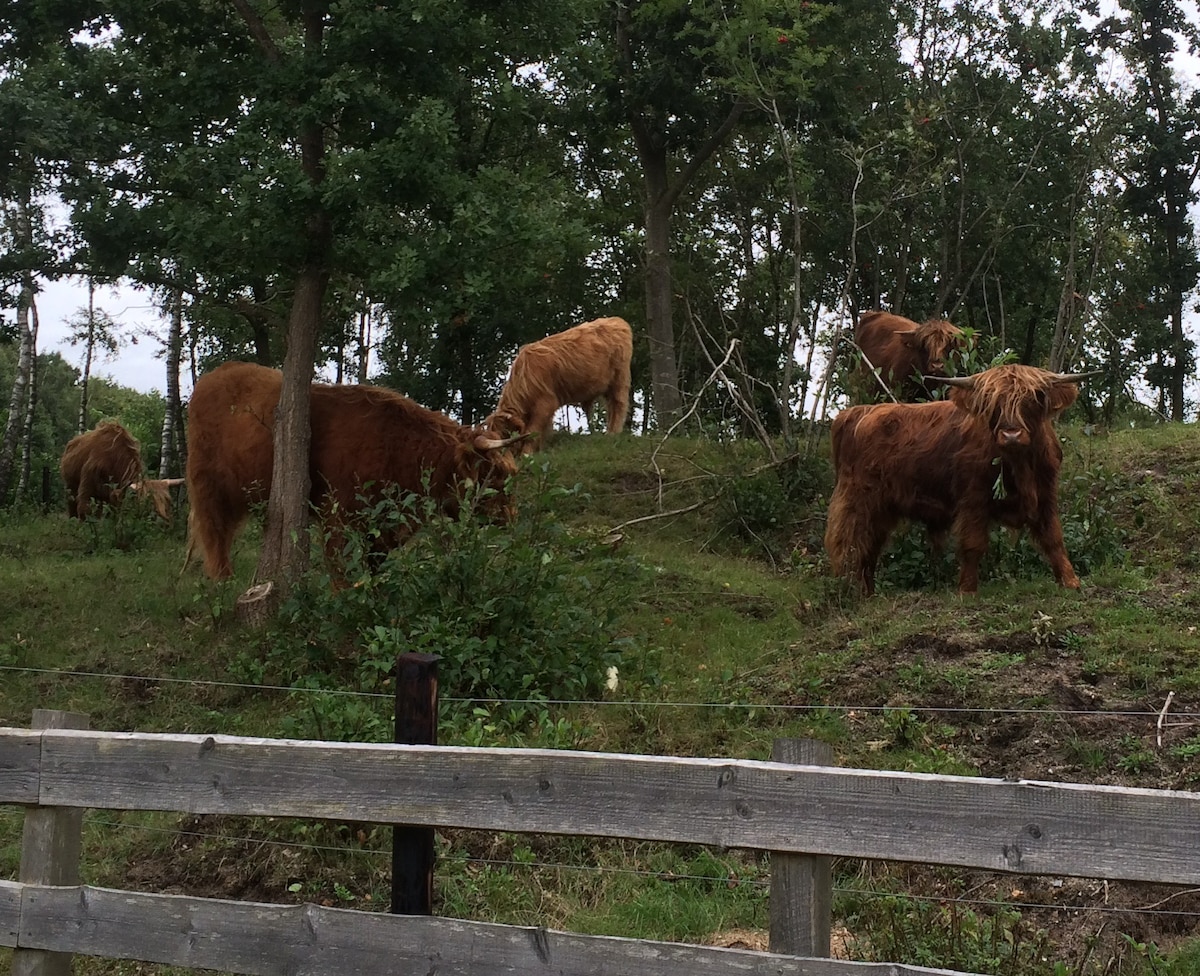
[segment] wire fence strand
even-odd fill
[[[942,907],[951,905],[996,910],[1036,910],[1085,913],[1114,916],[1132,914],[1200,920],[1200,912],[1161,908],[1164,904],[1176,898],[1200,893],[1198,888],[1181,889],[1146,906],[1119,906],[984,898],[943,894],[927,895],[867,888],[835,885],[832,892],[841,895],[882,899],[895,899],[936,905]],[[669,883],[688,881],[747,887],[769,891],[770,878],[732,878],[678,872],[551,861],[453,855],[436,857],[439,865],[464,867],[477,866],[544,871],[567,871],[600,875],[635,877]],[[391,858],[391,849],[352,848],[174,828],[168,828],[86,817],[84,823],[89,826],[132,830],[258,847],[284,848],[318,853],[355,854]]]
[[[543,698],[516,699],[481,697],[441,697],[441,704],[470,704],[500,706],[638,708],[660,708],[767,711],[785,713],[890,713],[902,710],[931,714],[986,715],[1027,715],[1057,717],[1093,717],[1158,720],[1163,709],[1090,709],[1034,707],[944,706],[893,704],[799,703],[794,704],[748,701],[675,701],[632,699],[565,699]],[[230,681],[67,669],[50,669],[0,664],[0,672],[27,673],[65,678],[90,679],[169,684],[259,692],[281,692],[298,695],[331,696],[393,701],[393,693]],[[1173,727],[1200,722],[1200,711],[1185,710],[1171,713],[1163,727]]]

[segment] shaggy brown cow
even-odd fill
[[[948,321],[935,319],[919,324],[907,318],[881,311],[870,311],[860,316],[855,331],[855,344],[862,353],[859,382],[866,400],[876,400],[881,392],[880,381],[902,402],[931,397],[936,383],[932,378],[944,375],[946,361],[953,352],[964,347],[965,341],[962,331]],[[878,379],[872,372],[878,369]]]
[[[138,441],[118,422],[106,419],[91,431],[76,436],[67,443],[60,464],[60,471],[67,488],[68,516],[84,519],[90,514],[93,501],[100,505],[119,506],[126,489],[132,489],[136,495],[149,499],[160,517],[169,521],[171,514],[170,486],[181,484],[183,479],[146,479]]]
[[[545,441],[558,407],[566,405],[580,405],[591,422],[591,406],[601,395],[606,399],[608,433],[621,433],[628,413],[631,376],[632,332],[628,323],[617,316],[590,321],[521,347],[515,359],[495,410],[485,421],[487,428],[500,435],[533,434],[538,435],[525,441],[523,451],[528,454]]]
[[[457,511],[461,491],[469,481],[498,491],[485,502],[491,513],[506,520],[513,515],[505,481],[518,470],[505,441],[477,428],[465,428],[444,415],[427,409],[394,391],[365,385],[330,385],[314,383],[311,390],[310,500],[327,517],[334,509],[349,514],[361,509],[363,493],[394,487],[403,492],[429,493],[450,513]],[[283,379],[280,371],[245,362],[228,362],[203,375],[196,383],[189,406],[187,482],[190,500],[189,547],[197,543],[204,554],[206,574],[219,580],[233,575],[230,554],[233,539],[249,514],[250,505],[267,500],[272,480],[274,418]]]
[[[953,386],[949,400],[918,404],[856,405],[840,412],[832,425],[832,455],[837,481],[828,509],[825,543],[833,571],[859,581],[867,594],[873,593],[876,564],[892,531],[903,518],[924,522],[937,545],[952,530],[958,538],[959,592],[972,593],[978,588],[978,567],[988,545],[990,523],[998,523],[1016,529],[1028,528],[1062,586],[1077,589],[1080,584],[1066,553],[1057,505],[1057,487],[1063,452],[1051,422],[1077,399],[1077,382],[1090,374],[1064,375],[1022,365],[1002,365],[972,376],[940,380]]]

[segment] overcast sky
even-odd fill
[[[92,375],[108,377],[120,385],[144,392],[157,391],[161,393],[166,390],[166,367],[161,340],[154,337],[166,335],[167,322],[154,307],[148,292],[136,290],[128,286],[113,288],[98,285],[95,295],[95,307],[109,316],[116,323],[120,347],[114,356],[102,350],[92,367]],[[80,314],[86,318],[88,299],[87,285],[75,279],[46,283],[36,299],[39,319],[38,350],[42,353],[57,351],[71,364],[81,369],[85,350],[83,344],[73,345],[67,340],[71,331],[68,322]],[[187,383],[189,377],[181,375],[181,383]],[[182,389],[181,394],[186,397],[191,389]]]
[[[126,286],[114,288],[100,286],[96,289],[95,302],[97,309],[104,311],[117,325],[120,344],[118,351],[112,355],[105,353],[93,365],[93,375],[107,376],[120,385],[145,392],[165,390],[165,360],[160,337],[165,336],[167,322],[152,305],[149,293]],[[44,289],[38,296],[39,325],[38,352],[58,351],[71,364],[81,368],[84,352],[83,345],[70,345],[68,321],[81,311],[86,312],[88,297],[86,283],[78,279],[67,279],[57,282],[44,283]],[[1195,90],[1200,72],[1200,61],[1181,50],[1174,59],[1178,79],[1186,91]],[[183,371],[181,396],[190,396],[189,377]],[[1184,10],[1196,11],[1197,0],[1182,0]],[[1200,206],[1193,210],[1193,220],[1200,220]],[[1195,295],[1186,303],[1193,306]]]

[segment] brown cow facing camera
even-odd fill
[[[897,400],[906,401],[931,397],[936,387],[936,378],[944,375],[947,362],[953,353],[965,348],[965,337],[959,328],[942,319],[932,319],[920,324],[906,318],[884,311],[869,311],[860,316],[855,331],[855,344],[862,353],[858,381],[863,390],[863,399],[876,400],[882,391],[880,381],[887,386]],[[877,379],[873,370],[879,370]]]
[[[1061,586],[1077,590],[1080,583],[1066,553],[1056,498],[1063,453],[1052,422],[1078,398],[1078,381],[1093,374],[1066,375],[1022,365],[1002,365],[968,377],[942,378],[952,388],[949,400],[915,404],[858,405],[843,410],[833,421],[831,433],[836,485],[828,507],[825,543],[833,572],[858,581],[867,595],[874,593],[877,562],[894,528],[905,518],[924,523],[936,545],[951,531],[958,539],[959,592],[974,593],[978,587],[978,566],[988,547],[990,524],[1029,530]]]
[[[352,514],[362,509],[364,492],[371,491],[373,499],[389,488],[433,497],[448,514],[456,513],[468,482],[497,492],[482,502],[487,512],[504,521],[514,516],[506,482],[518,469],[508,449],[513,440],[497,438],[483,429],[463,427],[449,417],[426,408],[392,390],[366,385],[329,385],[315,382],[311,388],[310,502],[328,519],[333,513]],[[231,546],[253,505],[268,500],[272,480],[274,419],[282,384],[281,371],[245,362],[228,362],[203,375],[196,383],[189,406],[187,482],[190,500],[189,547],[200,546],[207,575],[217,580],[232,576]]]
[[[132,490],[137,496],[149,499],[160,517],[166,521],[171,519],[171,502],[169,488],[182,483],[182,479],[146,479],[139,443],[122,424],[113,420],[104,420],[92,430],[76,436],[69,441],[61,458],[60,471],[66,487],[68,515],[73,518],[86,519],[92,510],[92,505],[118,507],[126,490]]]
[[[627,418],[631,378],[632,330],[624,318],[610,317],[590,321],[521,347],[513,363],[495,410],[484,423],[489,429],[502,436],[517,434],[535,435],[525,441],[523,451],[527,454],[544,445],[556,411],[563,405],[580,405],[591,423],[591,407],[596,399],[604,397],[606,404],[606,428],[609,434],[621,433]]]

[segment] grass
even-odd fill
[[[879,596],[866,600],[827,575],[820,543],[829,470],[821,458],[781,479],[749,474],[764,460],[753,446],[680,439],[660,448],[648,438],[563,436],[533,458],[527,477],[583,489],[559,496],[559,513],[577,533],[604,540],[646,566],[644,581],[619,614],[619,633],[631,642],[609,700],[569,705],[443,702],[441,740],[445,742],[767,759],[776,736],[813,736],[831,743],[843,766],[1196,789],[1200,737],[1195,724],[1169,718],[1200,712],[1194,530],[1200,519],[1200,440],[1191,428],[1166,426],[1094,437],[1066,427],[1062,509],[1069,550],[1084,579],[1080,594],[1059,590],[1038,553],[997,533],[977,598],[957,596],[952,554],[933,569],[920,532],[896,540],[880,573]],[[244,632],[232,620],[231,606],[252,572],[257,536],[250,530],[236,548],[237,582],[217,585],[182,567],[183,521],[165,529],[133,513],[97,524],[70,523],[61,513],[0,513],[0,723],[26,725],[34,707],[87,712],[93,727],[120,730],[387,738],[388,703],[236,685],[272,683],[288,646],[276,635]],[[1176,910],[1199,912],[1200,899],[1158,886],[1110,884],[1106,896],[1085,880],[1021,878],[893,864],[838,861],[835,921],[853,958],[966,968],[1004,976],[1181,973],[1200,950],[1187,940],[1195,925],[1132,910],[1168,897]],[[707,941],[766,929],[768,864],[753,852],[451,831],[439,832],[436,894],[439,914],[644,938]],[[98,811],[87,816],[84,875],[90,883],[277,901],[307,900],[364,908],[387,904],[386,831],[371,826]],[[0,809],[0,877],[14,877],[19,852],[20,812]],[[353,661],[330,655],[325,684],[359,687]],[[76,962],[82,973],[166,972],[135,963]],[[1154,721],[1170,692],[1175,692],[1160,748]]]

